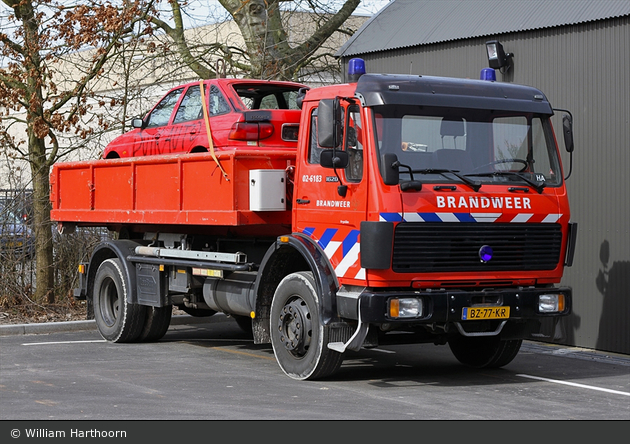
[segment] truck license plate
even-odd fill
[[[510,308],[509,306],[503,306],[499,307],[464,307],[462,314],[462,320],[473,320],[496,319],[505,319],[509,318]]]

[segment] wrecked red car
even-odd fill
[[[208,152],[211,147],[219,150],[226,147],[283,147],[294,148],[296,144],[300,117],[300,112],[297,100],[299,95],[309,88],[305,85],[292,82],[218,78],[185,84],[172,89],[142,118],[133,119],[132,124],[134,129],[118,137],[108,144],[103,153],[103,159],[177,153]]]

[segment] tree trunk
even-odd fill
[[[44,140],[38,138],[33,134],[29,134],[29,142],[30,160],[33,188],[33,213],[35,250],[36,280],[34,297],[36,302],[45,301],[49,303],[55,303],[54,285],[53,244],[50,215],[51,205],[49,199],[49,177],[50,169],[47,162]]]
[[[26,81],[25,97],[28,104],[27,113],[27,128],[29,161],[31,169],[33,188],[33,212],[36,274],[35,291],[34,297],[36,302],[41,302],[45,300],[49,303],[55,303],[54,285],[53,246],[50,218],[49,183],[50,165],[47,157],[45,137],[49,135],[49,126],[44,120],[44,102],[42,90],[43,77],[42,61],[40,55],[40,34],[33,4],[28,2],[22,2],[15,6],[16,16],[21,19],[24,24],[24,47],[26,48],[25,67],[28,74]]]

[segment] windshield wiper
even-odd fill
[[[455,170],[445,169],[423,169],[421,170],[413,170],[413,173],[426,174],[439,174],[443,176],[448,178],[447,173],[454,175],[467,185],[470,186],[476,193],[482,186],[481,182],[472,180],[463,175],[459,174],[459,172]]]
[[[540,195],[546,186],[546,182],[535,182],[531,180],[517,172],[501,171],[495,171],[497,172],[479,173],[467,174],[467,176],[494,177],[492,176],[510,176],[517,177],[525,182],[536,190]]]

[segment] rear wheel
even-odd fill
[[[502,340],[497,336],[470,337],[458,336],[449,340],[448,343],[453,354],[462,364],[477,368],[498,368],[506,365],[512,361],[518,353],[522,344],[522,340]]]
[[[311,272],[298,272],[286,276],[280,283],[274,295],[271,306],[270,320],[271,340],[276,359],[284,373],[294,379],[301,380],[325,378],[336,372],[342,364],[343,355],[327,348],[329,340],[329,327],[325,326],[320,322],[319,309],[319,300],[316,289],[316,284]]]
[[[152,342],[157,341],[165,335],[169,327],[172,314],[172,304],[164,307],[146,307],[146,317],[143,329],[138,338],[138,341],[143,342]]]
[[[106,339],[113,342],[129,342],[136,341],[142,332],[145,323],[146,307],[130,303],[131,290],[125,275],[123,265],[119,258],[104,260],[96,271],[93,294],[93,305],[95,321],[100,334]]]

